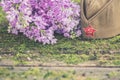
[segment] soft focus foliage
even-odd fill
[[[56,43],[57,40],[54,35],[57,33],[64,35],[66,37],[70,38],[79,37],[81,34],[80,27],[78,27],[78,26],[80,19],[80,9],[79,5],[78,5],[72,1],[68,0],[2,0],[1,3],[1,5],[3,9],[6,13],[6,16],[9,22],[9,28],[8,30],[9,32],[17,35],[19,32],[24,34],[27,37],[32,40],[39,41],[37,42],[41,42],[44,44],[52,44]]]

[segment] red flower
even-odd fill
[[[85,32],[86,36],[91,37],[95,36],[94,35],[95,30],[96,31],[92,26],[88,26],[88,27],[83,28],[84,32]]]

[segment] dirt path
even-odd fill
[[[30,68],[39,68],[53,70],[64,70],[69,71],[70,70],[74,70],[78,72],[80,71],[87,72],[92,72],[90,71],[94,72],[94,71],[98,72],[102,72],[102,71],[106,73],[107,72],[113,71],[117,71],[120,72],[120,68],[116,68],[112,67],[114,68],[104,67],[66,67],[68,66],[64,67],[55,67],[46,66],[42,67],[14,67],[13,66],[14,70],[18,71],[16,70],[21,70],[19,71],[23,70],[21,71],[28,70]]]

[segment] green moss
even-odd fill
[[[84,80],[99,80],[101,79],[89,77]]]
[[[111,72],[108,74],[108,78],[115,78],[120,76],[120,73],[118,72],[112,71],[114,72]]]
[[[4,23],[5,24],[7,21],[5,15],[5,14],[0,6],[0,24],[2,27]]]

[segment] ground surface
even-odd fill
[[[0,80],[120,80],[120,69],[118,68],[111,68],[113,69],[109,68],[88,68],[72,67],[30,67],[32,68],[28,67],[10,67],[6,68],[0,68]]]
[[[120,72],[119,68],[108,68],[110,69],[104,68],[95,68],[95,66],[99,67],[102,66],[114,67],[115,66],[119,67],[120,65],[120,36],[117,36],[109,39],[93,40],[86,40],[81,38],[71,39],[64,38],[63,36],[56,34],[57,40],[58,38],[58,43],[54,45],[43,45],[40,43],[32,41],[27,38],[21,34],[17,35],[9,34],[7,31],[8,22],[5,18],[5,16],[0,7],[0,67],[1,65],[0,72],[0,80],[31,80],[80,80],[120,80]],[[85,67],[86,66],[93,66],[94,68],[82,68]],[[41,66],[43,66],[43,68],[37,68]],[[62,67],[60,68],[55,68],[55,66],[58,67]],[[34,66],[35,68],[30,67],[30,66]],[[45,66],[49,66],[50,67],[45,67]],[[68,68],[64,67],[68,66]],[[25,66],[27,67],[22,67]]]

